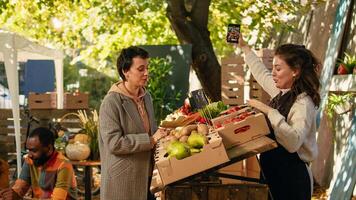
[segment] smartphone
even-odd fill
[[[232,43],[238,43],[239,38],[240,34],[240,24],[228,24],[227,30],[227,34],[226,38],[227,42]]]

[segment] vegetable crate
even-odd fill
[[[57,97],[56,92],[40,93],[31,93],[30,91],[28,99],[29,109],[56,109],[57,107]]]
[[[169,186],[165,188],[162,194],[162,200],[216,200],[268,200],[268,186],[263,184],[245,183],[247,184],[217,184],[201,183],[199,184],[188,184],[173,186]]]
[[[260,137],[266,135],[270,132],[264,115],[261,113],[254,114],[253,112],[249,112],[245,109],[240,110],[227,115],[218,117],[211,120],[213,125],[215,129],[219,133],[223,140],[224,146],[228,149],[234,146],[238,146],[239,145]]]
[[[204,145],[203,150],[199,153],[190,156],[180,160],[178,160],[174,157],[168,158],[166,154],[165,145],[164,143],[160,141],[156,149],[155,160],[157,170],[154,170],[152,180],[152,185],[156,187],[161,187],[177,181],[190,176],[214,167],[229,161],[225,148],[223,144],[222,139],[217,132],[212,132],[208,134],[208,144]]]
[[[251,74],[250,81],[250,99],[256,99],[268,105],[271,99],[270,95],[266,92],[264,90],[257,82]]]
[[[236,105],[243,104],[244,102],[244,60],[243,58],[239,56],[240,57],[227,57],[222,59],[221,63],[221,90],[222,100],[224,104],[229,105]]]

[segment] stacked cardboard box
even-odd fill
[[[57,107],[57,97],[56,92],[38,93],[34,93],[30,92],[28,97],[28,101],[29,109],[56,109]]]
[[[226,151],[229,161],[227,161],[223,164],[221,166],[219,172],[222,173],[241,176],[246,176],[254,178],[258,178],[259,174],[259,169],[257,161],[254,156],[259,153],[261,153],[277,147],[276,142],[270,139],[265,136],[260,137],[240,145],[232,148]],[[209,168],[203,165],[208,161],[214,160],[218,155],[216,153],[209,155],[204,154],[204,156],[199,159],[193,159],[197,154],[192,157],[187,157],[191,160],[184,160],[188,158],[179,161],[185,161],[181,163],[187,165],[176,165],[172,164],[166,166],[173,167],[182,167],[179,169],[172,169],[170,176],[174,176],[178,177],[179,173],[175,175],[175,171],[185,171],[185,173],[194,174],[197,168],[204,171]],[[163,180],[157,166],[153,173],[152,180],[150,189],[153,193],[164,190],[167,185]],[[222,184],[240,183],[247,183],[242,181],[232,179],[222,178],[223,179]],[[229,162],[233,163],[227,166],[226,162]],[[241,160],[248,158],[242,162]],[[203,162],[202,158],[206,159]],[[226,165],[227,167],[221,168]],[[199,162],[199,165],[195,164]],[[215,167],[219,169],[219,166]],[[217,149],[220,151],[220,148]]]
[[[243,104],[244,102],[244,59],[240,56],[236,57],[227,57],[222,59],[221,64],[221,90],[222,100],[224,104],[229,105],[236,105]]]
[[[66,109],[88,109],[89,105],[89,95],[86,93],[76,92],[74,93],[64,93],[64,100],[63,107]]]

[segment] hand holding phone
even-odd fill
[[[228,24],[227,30],[227,34],[226,39],[228,43],[238,43],[240,34],[240,24]]]

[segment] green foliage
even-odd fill
[[[226,1],[212,0],[210,7],[209,23],[210,37],[217,55],[220,56],[233,51],[232,45],[227,45],[225,41],[227,24],[232,23],[241,24],[241,31],[248,43],[258,48],[265,47],[265,42],[271,38],[273,32],[284,30],[293,31],[297,26],[298,21],[295,20],[297,16],[307,12],[310,9],[312,1],[308,1],[307,3],[302,5],[300,2],[296,1],[274,0],[232,0]],[[313,3],[320,3],[324,0],[318,0]]]
[[[198,110],[201,116],[207,119],[212,119],[218,116],[220,113],[228,108],[229,107],[222,102],[223,101],[217,101],[219,102],[214,102],[207,105],[203,108]]]
[[[96,110],[92,111],[90,115],[87,115],[86,111],[84,110],[79,110],[77,114],[80,120],[80,125],[82,129],[82,133],[83,132],[89,136],[90,140],[89,145],[91,152],[91,159],[95,160],[99,160],[99,146],[98,142],[99,128],[99,118],[98,114]]]
[[[33,39],[40,43],[61,49],[65,49],[67,54],[74,58],[72,63],[80,61],[90,67],[99,69],[109,75],[114,65],[117,52],[123,48],[132,45],[178,44],[177,39],[166,16],[167,2],[155,0],[148,1],[142,0],[127,1],[115,0],[82,0],[78,1],[58,0],[23,0],[11,1],[7,0],[0,3],[0,21],[1,27]],[[225,42],[226,27],[227,23],[241,23],[243,33],[250,43],[259,47],[270,37],[272,31],[284,29],[293,30],[296,24],[293,20],[295,16],[308,10],[311,3],[303,5],[297,1],[273,0],[228,0],[224,1],[212,0],[209,8],[210,12],[208,26],[211,40],[217,55],[220,56],[232,51],[232,47]]]
[[[171,84],[170,77],[172,73],[172,65],[167,59],[161,58],[151,58],[149,68],[149,72],[150,76],[149,80],[148,89],[152,97],[155,114],[155,118],[158,124],[163,119],[169,114],[173,112],[178,106],[177,105],[181,96],[181,92],[174,88],[175,87]]]
[[[332,93],[332,94],[329,95],[328,100],[326,111],[327,115],[330,118],[328,119],[332,119],[335,112],[335,108],[338,106],[343,104],[350,100],[353,96],[353,94],[352,93],[340,94],[340,95]]]
[[[339,59],[337,65],[337,66],[341,64],[343,64],[346,68],[349,73],[352,73],[354,68],[356,65],[356,56],[354,55],[351,56],[349,53],[348,55],[345,51],[344,55],[345,55],[343,59]]]
[[[64,85],[66,86],[65,90],[71,92],[79,91],[81,92],[85,92],[89,93],[89,107],[93,109],[99,109],[102,100],[107,93],[113,83],[117,80],[98,71],[83,64],[79,63],[72,65],[69,63],[70,59],[66,58],[64,62]],[[84,70],[85,74],[80,74],[78,70]],[[116,72],[112,74],[117,74]]]

